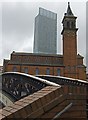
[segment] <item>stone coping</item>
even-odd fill
[[[48,86],[35,93],[17,101],[13,104],[9,106],[5,107],[4,108],[0,110],[0,116],[1,120],[4,120],[10,118],[23,118],[21,119],[30,118],[36,118],[41,115],[43,114],[56,105],[58,101],[57,99],[61,94],[62,88],[60,87],[52,86]],[[55,101],[56,99],[56,103]]]

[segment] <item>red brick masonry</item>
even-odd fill
[[[50,86],[48,86],[37,92],[22,99],[21,99],[13,104],[13,105],[6,107],[0,110],[0,116],[1,120],[6,120],[12,118],[19,118],[19,120],[27,118],[33,118],[31,119],[40,118],[50,118],[54,119],[55,116],[57,116],[57,114],[64,110],[65,107],[72,103],[73,104],[69,109],[64,112],[59,116],[59,120],[61,119],[62,120],[62,118],[66,120],[68,117],[70,119],[74,118],[78,118],[78,120],[86,120],[86,110],[85,112],[86,106],[86,95],[68,95],[64,94],[64,90],[60,87]]]

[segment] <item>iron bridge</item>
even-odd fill
[[[32,94],[37,91],[40,90],[45,87],[51,85],[58,86],[60,86],[56,84],[48,81],[41,78],[36,77],[31,75],[26,74],[17,72],[5,72],[7,73],[3,73],[0,77],[1,78],[3,79],[0,79],[0,83],[2,83],[2,91],[3,91],[11,97],[14,101],[14,102],[28,95]]]
[[[83,87],[81,86],[87,87],[87,91],[88,89],[88,82],[85,80],[86,81],[82,80],[76,79],[65,77],[59,76],[45,75],[37,75],[37,77],[48,80],[48,81],[53,82],[62,86],[64,85],[71,86],[76,86]]]

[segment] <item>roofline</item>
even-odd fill
[[[44,64],[40,63],[42,64],[38,63],[40,64],[34,63],[8,63],[8,65],[23,65],[36,66],[43,66],[56,67],[65,67],[65,65],[61,64],[57,64],[59,65],[55,64]]]
[[[51,56],[63,57],[63,55],[61,54],[50,54],[38,53],[31,53],[19,52],[12,52],[11,55],[33,55],[37,56],[35,55],[40,56],[50,56],[53,57]]]

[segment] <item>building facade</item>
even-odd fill
[[[23,72],[28,74],[37,75],[48,75],[63,76],[78,79],[86,80],[86,68],[84,64],[83,63],[83,57],[79,54],[77,54],[77,31],[78,29],[76,27],[76,18],[72,12],[71,7],[70,9],[70,5],[68,2],[68,6],[67,11],[64,16],[62,23],[63,25],[63,29],[61,35],[62,33],[63,43],[63,55],[55,54],[48,54],[42,53],[42,49],[41,48],[41,53],[24,53],[12,52],[10,60],[4,60],[3,69],[4,72],[12,71]],[[41,43],[42,46],[43,47],[44,45],[45,44]],[[36,43],[35,45],[37,49],[37,47]],[[49,43],[46,43],[46,47],[47,45]],[[38,42],[37,39],[36,42]],[[45,47],[44,49],[46,49]]]
[[[39,8],[39,13],[36,17],[35,20],[35,24],[34,39],[34,50],[33,48],[34,53],[39,53],[52,54],[56,54],[57,50],[57,14],[50,11],[46,10],[42,8]]]
[[[58,55],[52,54],[54,55],[47,54],[49,55],[45,54],[29,53],[23,53],[13,52],[11,55],[11,59],[9,60],[4,60],[3,71],[4,72],[9,72],[7,71],[12,72],[10,71],[16,72],[20,72],[29,74],[34,75],[46,75],[63,76],[73,78],[86,80],[86,76],[85,71],[86,73],[85,69],[86,70],[85,66],[83,64],[83,57],[79,55],[77,55],[77,64],[78,66],[74,67],[76,66],[65,66],[63,62],[63,55]]]

